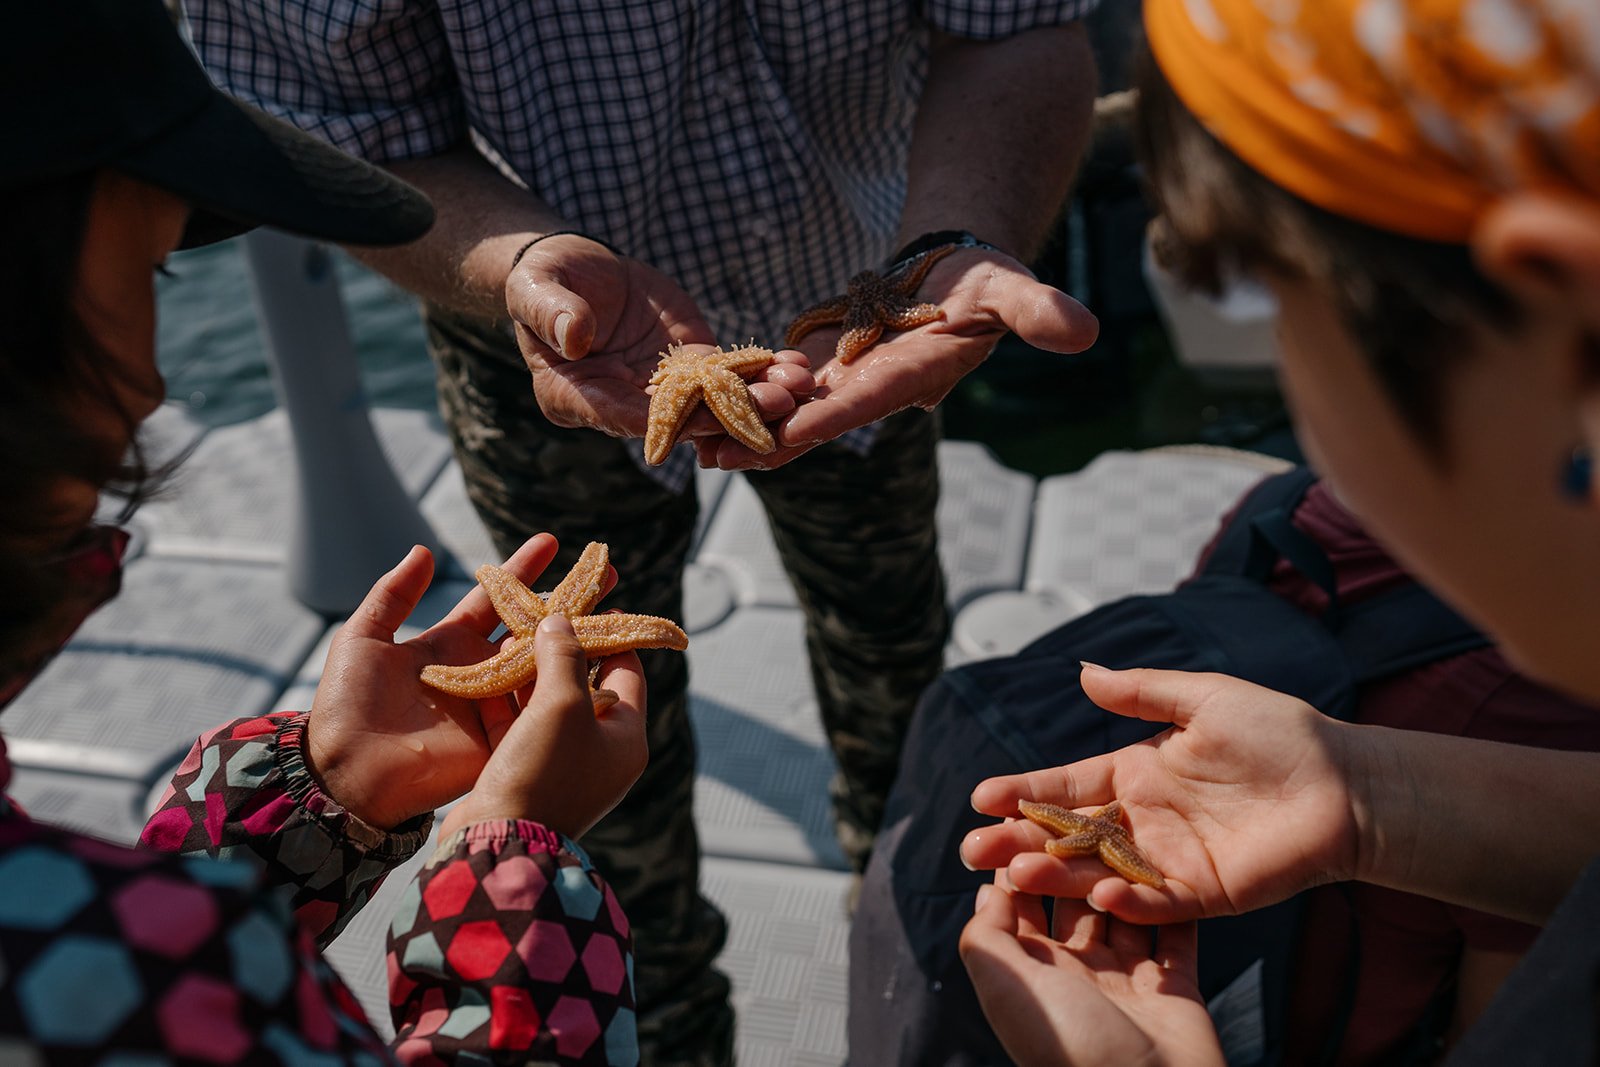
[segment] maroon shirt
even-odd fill
[[[1386,1062],[1403,1051],[1437,991],[1455,975],[1463,949],[1524,952],[1538,934],[1538,927],[1406,893],[1362,883],[1324,886],[1308,892],[1291,996],[1286,1064],[1314,1064],[1320,1060],[1352,967],[1360,967],[1353,1010],[1334,1063],[1359,1064]],[[1497,650],[1486,648],[1458,655],[1365,687],[1359,697],[1356,722],[1556,749],[1600,751],[1600,711],[1520,677]],[[1292,517],[1296,527],[1320,544],[1332,563],[1340,602],[1357,603],[1408,581],[1404,573],[1320,483],[1312,487]],[[1286,564],[1280,564],[1270,583],[1275,592],[1308,611],[1321,611],[1327,599],[1320,589]]]

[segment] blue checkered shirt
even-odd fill
[[[1077,19],[1097,0],[785,0],[184,0],[196,51],[221,88],[369,160],[390,163],[438,154],[469,138],[493,162],[579,228],[664,271],[694,297],[718,339],[776,342],[799,309],[841,291],[852,273],[881,262],[891,252],[905,190],[905,165],[932,27],[965,38],[992,39]],[[692,455],[680,447],[661,479],[681,489],[691,473]]]

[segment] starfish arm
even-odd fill
[[[852,324],[842,333],[836,344],[836,356],[840,364],[848,364],[878,340],[882,333],[882,324],[875,320]]]
[[[476,570],[475,577],[488,596],[497,614],[515,635],[524,636],[531,634],[547,613],[543,601],[511,573],[495,565],[485,564]]]
[[[895,276],[891,279],[891,284],[902,293],[908,296],[915,293],[934,264],[955,250],[955,245],[945,245],[928,251],[908,264]]]
[[[1045,843],[1046,854],[1060,858],[1076,856],[1095,855],[1101,850],[1101,836],[1092,832],[1051,839]]]
[[[652,648],[686,649],[688,641],[687,636],[677,624],[660,617],[632,614],[607,614],[577,618],[571,621],[585,656],[593,660],[627,651]]]
[[[1053,804],[1019,800],[1018,805],[1020,813],[1030,821],[1042,827],[1058,837],[1068,837],[1095,831],[1091,818]]]
[[[699,402],[701,390],[697,378],[686,374],[675,374],[658,383],[649,403],[644,450],[646,462],[653,466],[662,464],[670,453],[695,405]]]
[[[549,595],[544,603],[545,612],[552,614],[562,614],[570,619],[590,614],[600,601],[609,567],[608,545],[600,542],[589,542],[576,564]]]
[[[712,413],[731,436],[754,451],[763,454],[772,452],[777,447],[770,431],[762,421],[749,389],[744,380],[732,371],[709,367],[703,388],[704,400]]]
[[[892,308],[884,317],[884,325],[898,331],[913,329],[931,322],[943,320],[945,316],[944,310],[936,304],[922,303],[900,308]]]
[[[804,310],[792,320],[786,331],[784,342],[787,347],[793,347],[808,334],[819,327],[836,325],[843,321],[849,305],[846,298],[840,297],[811,306]]]
[[[423,668],[420,678],[423,682],[446,693],[469,699],[484,699],[508,694],[526,684],[534,678],[537,672],[533,640],[513,638],[498,654],[479,663],[459,666],[430,665]]]
[[[1098,810],[1090,814],[1090,818],[1109,822],[1120,828],[1124,817],[1124,810],[1119,800],[1114,800]]]
[[[724,352],[719,349],[708,356],[705,360],[714,366],[725,369],[743,378],[748,378],[776,361],[775,353],[770,349],[754,345],[747,345]]]
[[[1098,850],[1100,859],[1115,872],[1130,881],[1159,889],[1165,887],[1165,880],[1161,873],[1155,868],[1141,850],[1134,846],[1125,833],[1108,834],[1100,836]]]

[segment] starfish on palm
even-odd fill
[[[1083,815],[1057,805],[1018,800],[1018,808],[1023,816],[1057,836],[1045,843],[1045,852],[1059,858],[1083,855],[1095,855],[1115,872],[1130,881],[1161,889],[1165,884],[1164,877],[1132,842],[1130,834],[1122,825],[1122,810],[1120,802],[1114,801],[1089,815]]]
[[[510,693],[530,683],[537,674],[534,634],[540,620],[557,613],[569,618],[586,658],[594,662],[622,652],[648,648],[686,649],[688,637],[675,622],[655,616],[616,613],[591,615],[602,596],[609,567],[608,547],[600,542],[590,542],[568,575],[545,597],[540,597],[509,572],[492,564],[480,567],[475,576],[512,636],[496,655],[479,663],[459,666],[431,665],[422,668],[421,681],[441,691],[469,699],[484,699]],[[618,697],[606,689],[594,693],[597,710],[610,706]],[[592,686],[597,670],[590,670]]]
[[[836,344],[836,357],[841,364],[847,364],[877,341],[886,327],[902,332],[944,318],[944,311],[936,304],[915,302],[913,297],[932,265],[956,248],[953,244],[931,250],[914,259],[897,273],[885,276],[872,271],[862,271],[849,280],[845,296],[820,303],[803,311],[790,323],[785,336],[785,345],[792,348],[810,332],[822,326],[843,325],[843,330]]]
[[[772,434],[763,422],[745,379],[770,365],[777,359],[773,351],[752,344],[724,351],[720,346],[705,354],[688,354],[683,344],[670,344],[649,381],[656,388],[650,399],[644,449],[646,462],[656,466],[665,461],[694,408],[702,399],[730,436],[760,454],[770,453],[777,447]]]

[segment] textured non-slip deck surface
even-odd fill
[[[180,416],[162,412],[162,441],[175,450],[199,438],[175,497],[140,513],[145,549],[127,568],[123,594],[94,617],[38,681],[5,713],[4,728],[18,770],[13,792],[37,817],[131,841],[153,796],[196,734],[230,717],[310,705],[333,628],[289,595],[283,565],[295,496],[286,421],[281,413],[207,434]],[[730,917],[730,940],[720,962],[734,981],[741,1065],[820,1067],[844,1062],[848,877],[832,833],[826,787],[834,766],[820,727],[804,652],[802,620],[754,492],[743,477],[700,472],[701,528],[685,585],[692,715],[700,750],[695,809],[705,855],[703,889]],[[978,444],[948,442],[941,446],[941,551],[955,615],[951,662],[1007,653],[1056,623],[1115,596],[1167,588],[1185,572],[1222,513],[1264,471],[1261,462],[1239,454],[1111,453],[1081,472],[1042,482],[1001,466]],[[424,412],[375,412],[377,434],[445,549],[462,569],[431,592],[400,636],[433,622],[471,587],[467,574],[497,556],[473,514],[438,420]],[[329,952],[381,1029],[388,1030],[382,953],[391,908],[421,856],[393,876]]]

